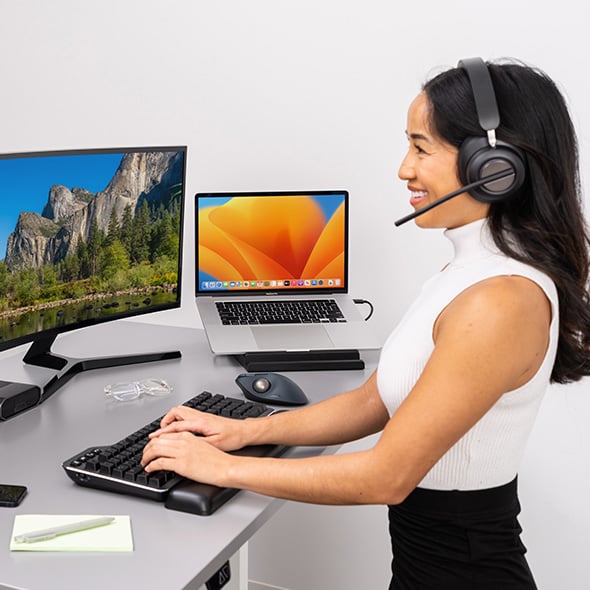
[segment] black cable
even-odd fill
[[[374,306],[373,305],[370,301],[363,299],[353,299],[354,304],[367,304],[370,308],[369,314],[363,319],[366,321],[368,321],[372,315],[374,310]]]

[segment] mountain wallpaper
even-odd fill
[[[8,239],[5,262],[9,271],[30,267],[40,267],[46,264],[55,264],[66,258],[82,242],[88,242],[94,223],[99,230],[106,232],[113,213],[120,221],[128,206],[134,218],[143,200],[153,206],[161,203],[166,206],[175,186],[180,185],[182,178],[182,157],[178,152],[138,152],[125,154],[117,171],[108,186],[101,192],[94,194],[83,188],[69,188],[59,185],[50,186],[47,202],[41,214],[30,212],[22,212],[19,217],[15,229]]]

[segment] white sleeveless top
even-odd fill
[[[548,385],[554,363],[558,340],[558,298],[554,284],[548,276],[530,266],[505,256],[495,247],[485,219],[444,232],[454,246],[454,256],[449,265],[425,283],[421,292],[384,345],[378,367],[377,383],[383,401],[392,416],[417,381],[434,348],[432,336],[435,321],[443,309],[460,293],[471,285],[490,277],[502,275],[517,275],[529,278],[541,287],[551,303],[552,315],[549,346],[542,364],[534,377],[518,389],[505,393],[496,403],[433,467],[419,485],[424,488],[442,490],[469,490],[493,487],[507,483],[516,476],[527,439],[532,428],[538,409]]]

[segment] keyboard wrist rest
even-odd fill
[[[166,497],[165,506],[170,509],[205,516],[210,515],[240,490],[236,488],[225,488],[189,480],[185,480],[171,488]],[[280,457],[290,448],[282,445],[257,445],[246,447],[236,451],[232,451],[231,454],[250,457]]]

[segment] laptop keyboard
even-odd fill
[[[188,480],[171,471],[163,471],[147,473],[140,464],[143,450],[149,439],[148,435],[159,428],[161,417],[129,434],[119,441],[111,445],[90,447],[78,453],[63,463],[63,467],[69,477],[79,485],[107,491],[133,495],[152,500],[165,501],[166,507],[202,515],[209,515],[236,493],[238,490],[207,485]],[[263,404],[206,392],[202,392],[184,403],[185,406],[218,415],[238,419],[262,417],[275,413],[274,409]],[[243,448],[234,454],[250,456],[280,456],[287,448],[279,445],[262,445]]]
[[[215,303],[223,325],[292,324],[347,322],[334,299],[313,299],[311,300],[251,301],[223,301]]]

